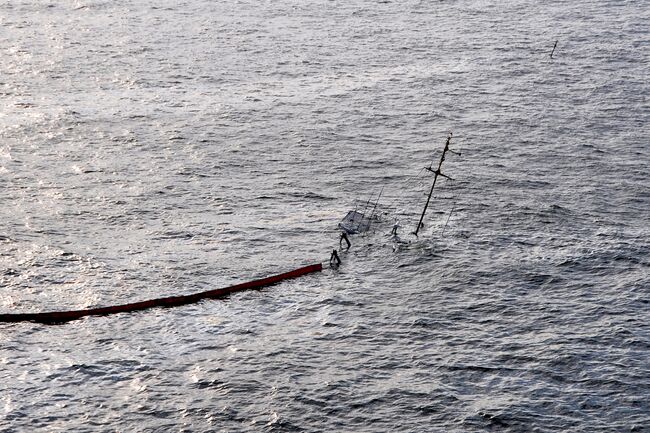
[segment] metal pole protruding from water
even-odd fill
[[[340,237],[339,244],[340,248],[342,245],[342,241],[346,240],[345,241],[347,245],[347,248],[345,249],[349,249],[351,247],[351,243],[346,233],[344,232],[342,232]]]
[[[339,268],[337,267],[341,264],[341,260],[339,257],[336,249],[335,248],[332,252],[330,259],[330,266],[334,267],[335,268]]]
[[[449,132],[439,163],[438,168],[434,171],[431,166],[426,169],[434,173],[434,177],[430,191],[425,205],[419,221],[413,233],[416,236],[423,225],[422,222],[426,213],[438,176],[448,177],[441,173],[440,171],[443,161],[444,163],[446,153],[449,149],[450,141],[452,137],[452,132]]]
[[[560,40],[556,40],[553,48],[551,54],[550,52],[550,57],[552,60],[554,52],[559,41]]]

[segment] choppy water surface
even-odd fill
[[[336,224],[350,206],[385,187],[382,204],[404,210],[403,222],[408,225],[423,202],[426,185],[414,176],[438,154],[450,129],[463,156],[450,155],[444,167],[456,181],[442,183],[419,241],[395,250],[383,227],[355,242],[342,267],[263,290],[180,308],[82,320],[65,325],[0,324],[0,431],[510,431],[603,432],[650,431],[650,228],[648,69],[650,8],[642,1],[509,2],[498,5],[484,1],[178,2],[72,1],[44,2],[25,0],[0,3],[0,312],[31,312],[100,306],[206,290],[324,260],[337,242]]]

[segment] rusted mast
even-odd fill
[[[433,182],[425,205],[419,221],[413,233],[417,237],[419,230],[422,226],[422,222],[424,218],[426,212],[431,199],[433,190],[435,186],[438,176],[441,176],[450,179],[452,179],[448,176],[442,174],[440,170],[443,162],[445,159],[446,152],[450,150],[449,149],[450,141],[453,133],[449,132],[439,163],[438,168],[434,171],[431,166],[425,169],[434,174]]]

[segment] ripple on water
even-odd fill
[[[3,21],[0,93],[6,101],[0,116],[0,312],[26,312],[93,307],[207,290],[325,260],[337,245],[336,222],[345,211],[384,190],[382,204],[399,214],[404,239],[428,191],[429,178],[418,171],[436,157],[449,129],[462,156],[450,155],[443,168],[456,181],[439,183],[419,241],[393,248],[383,229],[355,239],[340,268],[261,290],[181,307],[82,320],[62,326],[0,324],[0,431],[116,430],[259,431],[645,431],[650,424],[648,299],[647,148],[643,12],[634,4],[582,0],[571,4],[455,2],[344,2],[324,8],[311,4],[200,1],[163,7],[92,1],[47,6],[28,1],[0,6]]]

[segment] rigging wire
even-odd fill
[[[414,184],[416,180],[419,180],[419,183],[422,184],[422,180],[418,179],[422,177],[422,173],[426,168],[422,168],[416,175],[409,176],[406,181],[404,185],[403,190],[407,190],[409,188]],[[397,206],[395,205],[398,200],[403,199],[403,196],[396,196],[391,202],[384,206],[383,206],[386,211],[386,213],[391,210],[392,210],[394,214],[397,210]]]
[[[458,190],[456,185],[452,182],[453,193],[452,200],[452,207],[450,211],[444,226],[441,231],[440,237],[443,237],[447,226],[456,207],[458,199]],[[461,141],[458,152],[459,159],[462,159],[463,151],[463,146]]]

